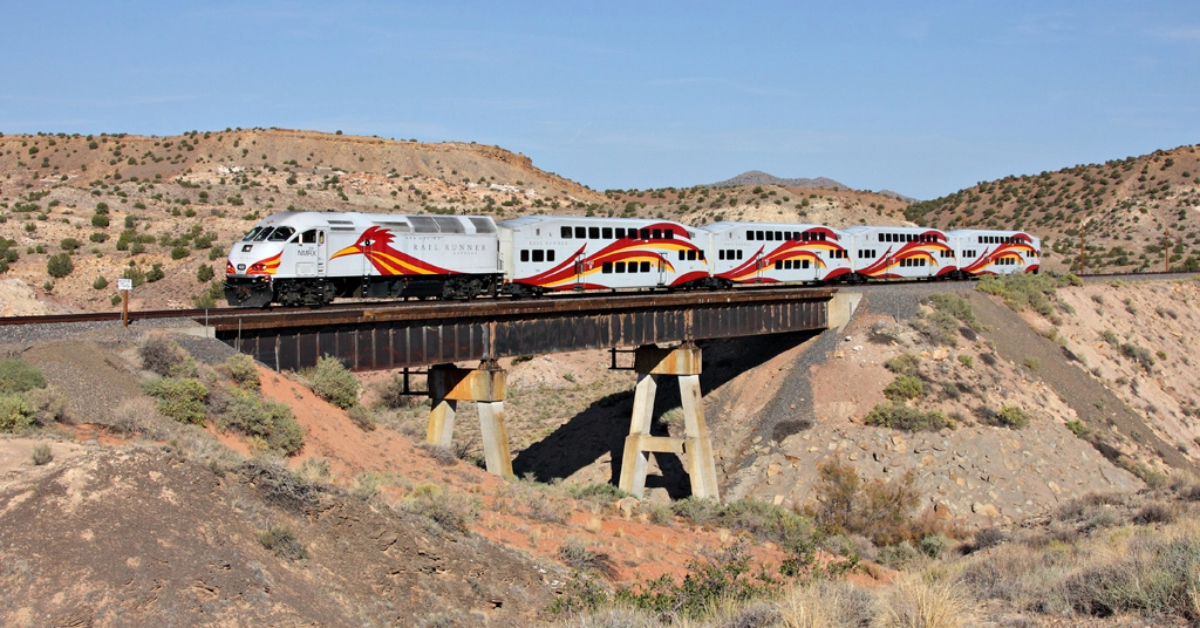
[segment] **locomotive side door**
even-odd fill
[[[324,260],[323,255],[318,249],[317,241],[318,237],[317,230],[313,229],[300,233],[290,244],[295,247],[296,271],[297,276],[305,277],[322,276],[324,268]]]
[[[325,277],[327,273],[326,262],[328,258],[328,246],[326,240],[326,232],[322,229],[316,229],[317,247],[317,277]]]
[[[665,273],[666,275],[666,262],[663,256],[661,254],[657,260],[658,280],[658,285],[662,286],[666,284]]]

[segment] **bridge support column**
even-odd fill
[[[505,372],[490,363],[479,369],[462,369],[449,365],[436,365],[428,370],[428,384],[432,400],[432,404],[426,440],[432,444],[447,447],[451,445],[458,400],[477,402],[486,467],[488,472],[498,475],[512,475],[511,455],[504,420]]]
[[[687,465],[693,496],[720,499],[710,435],[705,424],[699,379],[702,359],[701,350],[689,342],[678,348],[664,349],[653,346],[642,346],[635,353],[635,369],[638,374],[629,435],[626,440],[619,484],[620,488],[640,498],[644,495],[649,453],[674,453],[683,457]],[[657,389],[657,378],[663,375],[678,376],[685,427],[685,437],[657,437],[650,434],[654,402]]]

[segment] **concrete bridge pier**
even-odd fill
[[[635,369],[638,374],[629,435],[626,439],[619,483],[621,489],[640,498],[644,495],[649,453],[673,453],[684,458],[689,473],[693,496],[720,499],[710,435],[705,424],[699,378],[701,371],[702,351],[689,341],[679,347],[666,349],[651,345],[639,347],[635,355]],[[651,435],[651,424],[658,376],[673,375],[678,377],[685,428],[685,437],[660,437]]]
[[[428,382],[432,403],[427,435],[427,443],[447,447],[451,445],[458,400],[477,402],[487,472],[499,475],[513,475],[509,442],[504,423],[504,403],[506,384],[505,372],[492,362],[484,362],[479,369],[461,369],[449,364],[435,365],[428,370]]]

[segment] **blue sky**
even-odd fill
[[[0,131],[165,134],[253,126],[309,129],[429,141],[475,141],[525,153],[535,165],[598,189],[682,186],[714,182],[754,168],[784,177],[829,176],[856,188],[889,189],[920,198],[937,197],[984,180],[1136,155],[1200,141],[1200,1],[1157,1],[751,2],[617,2],[597,3],[537,2],[45,2],[7,3],[0,43]]]

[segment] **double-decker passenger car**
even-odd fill
[[[952,231],[947,234],[959,260],[959,268],[965,275],[974,276],[988,274],[1037,273],[1040,268],[1040,239],[1020,231],[980,230],[965,229]]]
[[[824,225],[788,223],[749,223],[724,221],[696,229],[708,252],[712,275],[720,285],[728,286],[743,283],[776,283],[829,281],[851,272],[850,259],[839,232]]]
[[[234,244],[227,263],[225,293],[230,305],[258,307],[276,302],[288,305],[320,305],[340,296],[388,297],[399,296],[467,298],[486,293],[494,294],[502,279],[497,263],[497,238],[495,222],[488,216],[442,216],[288,211],[274,214],[260,221],[241,241]]]
[[[918,227],[867,226],[862,225],[842,229],[848,238],[855,277],[865,279],[952,277],[959,268],[954,250],[950,245],[946,233],[940,230]]]
[[[676,222],[649,219],[598,218],[551,216],[533,216],[503,221],[498,224],[501,262],[508,282],[503,290],[519,295],[574,289],[607,289],[661,287],[686,287],[707,281],[709,273],[704,250],[695,242],[695,232]]]

